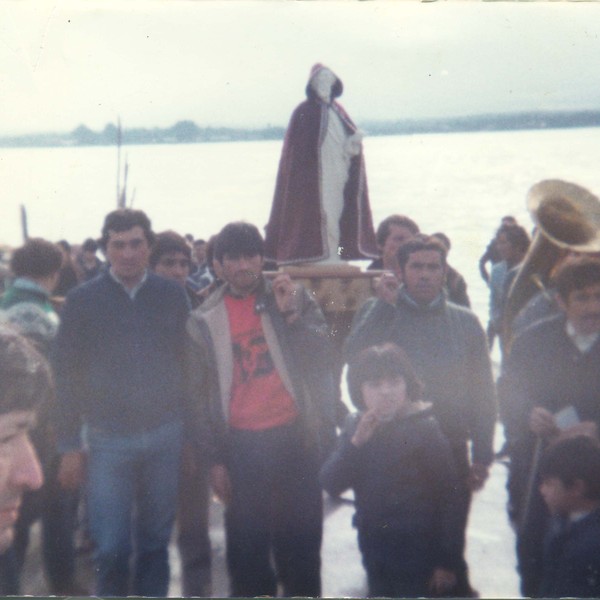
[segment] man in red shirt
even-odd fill
[[[199,413],[206,430],[206,440],[202,440],[211,462],[211,482],[216,493],[226,505],[225,519],[228,567],[232,596],[276,596],[279,581],[284,596],[320,596],[320,550],[322,535],[322,495],[318,480],[320,462],[334,439],[334,384],[327,326],[320,310],[312,298],[286,274],[278,274],[271,283],[262,276],[264,258],[263,241],[257,227],[237,221],[228,225],[219,233],[215,246],[215,259],[220,265],[225,284],[192,313],[188,325],[190,336],[189,358],[191,391],[198,401]]]

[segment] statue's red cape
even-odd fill
[[[328,256],[323,233],[322,200],[320,189],[320,146],[327,127],[327,105],[314,98],[310,98],[298,106],[292,114],[283,145],[270,217],[266,228],[265,245],[265,259],[282,264],[288,264],[318,261]],[[340,222],[340,237],[341,257],[345,260],[376,258],[378,253],[369,202],[364,158],[362,152],[352,158],[349,176],[344,192],[344,207]],[[332,104],[350,134],[356,132],[357,128],[340,104],[333,100]]]

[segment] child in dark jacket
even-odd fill
[[[541,480],[540,491],[553,518],[545,540],[542,583],[540,589],[540,597],[571,597],[600,598],[600,445],[590,437],[579,436],[561,441],[550,447],[543,457],[539,472]]]
[[[404,352],[392,343],[365,349],[349,366],[348,381],[351,398],[359,412],[348,417],[336,448],[322,468],[321,479],[323,486],[334,497],[351,487],[354,491],[356,508],[354,523],[358,530],[358,540],[368,578],[369,597],[412,597],[451,594],[456,581],[456,571],[461,565],[461,538],[460,501],[456,492],[457,475],[448,441],[442,433],[428,405],[421,401],[421,386]]]

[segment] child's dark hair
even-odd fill
[[[595,440],[587,436],[578,436],[563,440],[549,447],[542,457],[539,469],[540,479],[558,478],[566,487],[571,487],[576,480],[582,480],[586,488],[586,498],[594,500],[600,500],[600,444]]]
[[[561,298],[567,303],[571,292],[582,289],[586,287],[600,283],[600,259],[587,256],[583,256],[566,261],[561,264],[553,278],[553,282]]]
[[[217,237],[214,247],[214,257],[221,263],[225,254],[233,259],[244,257],[252,257],[257,255],[264,256],[264,241],[258,229],[255,225],[245,222],[240,221],[227,224],[220,232]]]
[[[368,381],[379,381],[383,379],[401,377],[405,380],[408,400],[415,401],[420,400],[423,389],[423,385],[417,376],[404,350],[392,343],[387,343],[382,345],[372,346],[364,350],[353,360],[349,364],[347,378],[350,396],[355,406],[360,410],[365,410],[365,406],[362,394],[362,385]]]
[[[36,349],[32,342],[7,325],[0,325],[0,415],[15,411],[31,410],[40,405],[46,404],[53,400],[54,394],[53,380],[48,362]]]

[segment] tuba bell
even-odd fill
[[[586,189],[578,185],[560,180],[544,180],[532,186],[527,195],[527,207],[537,228],[531,245],[508,292],[503,315],[503,329],[505,349],[510,347],[513,320],[533,295],[546,287],[553,269],[568,251],[586,253],[600,251],[600,200]]]

